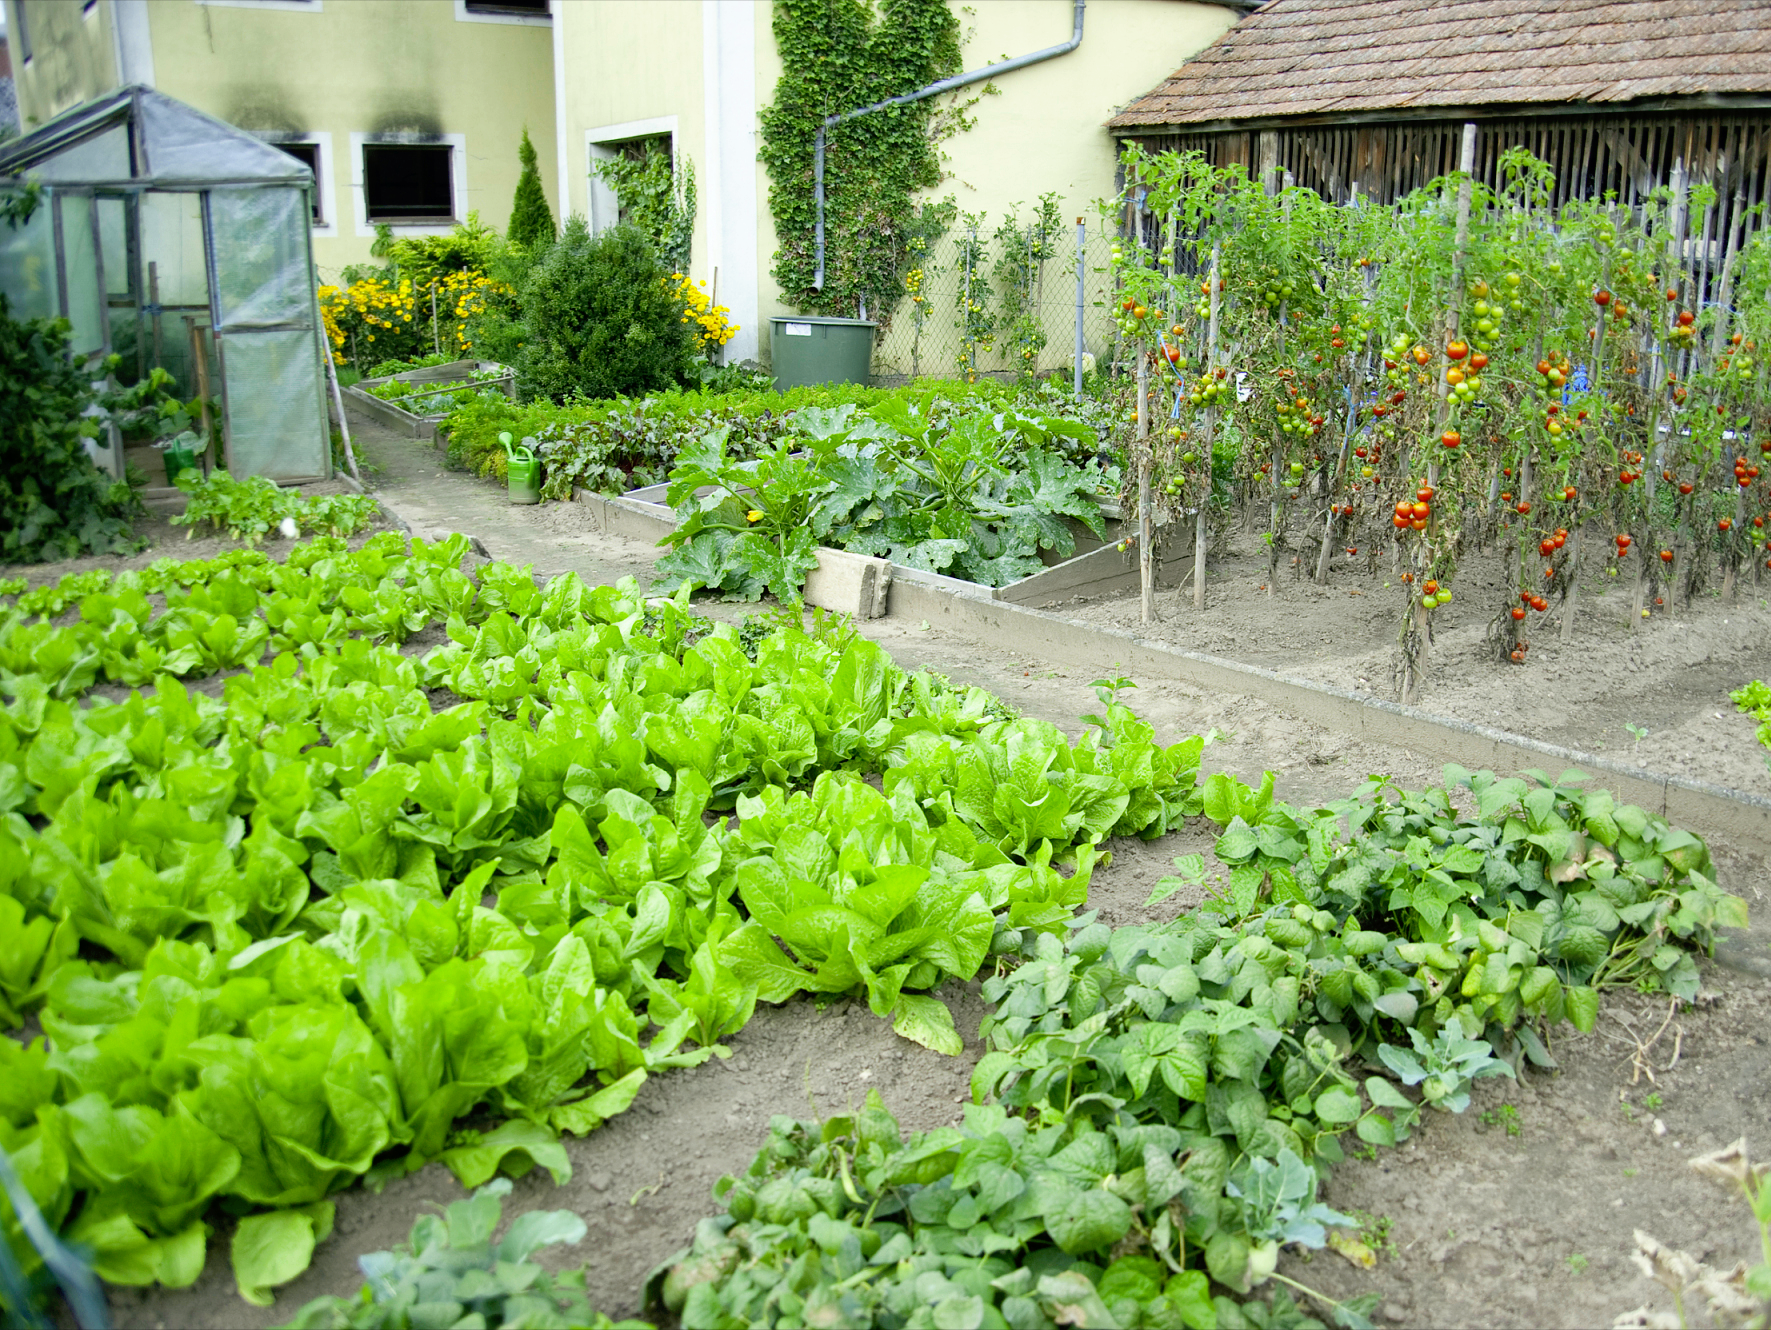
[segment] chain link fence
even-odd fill
[[[980,218],[960,222],[926,246],[907,275],[905,291],[894,308],[889,329],[876,344],[873,356],[874,383],[892,387],[917,377],[1038,376],[1072,370],[1076,339],[1078,246],[1076,225],[1018,226],[1011,220],[992,229]],[[1097,220],[1087,223],[1081,246],[1084,367],[1107,368],[1119,346],[1109,255],[1116,237]]]

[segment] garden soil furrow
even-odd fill
[[[1561,641],[1561,609],[1528,613],[1531,647],[1524,665],[1500,664],[1484,639],[1490,621],[1513,600],[1499,556],[1467,556],[1460,567],[1454,602],[1433,612],[1434,637],[1426,688],[1414,706],[1428,712],[1611,758],[1650,772],[1694,779],[1763,796],[1771,795],[1771,773],[1751,719],[1735,709],[1727,694],[1771,667],[1771,585],[1744,584],[1731,603],[1713,591],[1656,613],[1631,631],[1628,578],[1583,578],[1571,642]],[[1221,656],[1376,698],[1395,700],[1396,640],[1406,597],[1383,559],[1374,573],[1364,557],[1335,560],[1327,586],[1318,586],[1286,566],[1269,596],[1264,560],[1247,537],[1237,537],[1232,554],[1211,566],[1208,610],[1200,615],[1169,591],[1159,597],[1159,622],[1142,625],[1135,592],[1082,604],[1040,605],[1083,623],[1132,631],[1158,644]],[[1638,741],[1630,725],[1646,731]]]

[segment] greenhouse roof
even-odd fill
[[[53,185],[144,185],[191,187],[222,184],[305,183],[312,177],[308,167],[292,156],[236,128],[150,88],[129,86],[66,111],[27,135],[0,146],[0,175],[27,175]]]
[[[1318,119],[1407,116],[1439,109],[1557,104],[1610,106],[1652,99],[1707,97],[1721,103],[1771,91],[1771,0],[1491,0],[1270,0],[1107,123],[1110,129],[1132,132],[1311,116]]]

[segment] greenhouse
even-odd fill
[[[36,181],[42,198],[25,225],[0,229],[0,286],[16,319],[60,315],[72,323],[75,352],[92,360],[116,353],[118,378],[134,382],[163,367],[183,398],[205,396],[218,404],[220,429],[210,459],[237,477],[260,475],[286,484],[330,477],[330,438],[309,226],[312,173],[304,163],[252,136],[150,89],[130,86],[70,110],[0,149],[0,188],[15,192]],[[121,475],[121,442],[113,438],[105,464]]]

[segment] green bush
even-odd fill
[[[68,361],[69,325],[65,320],[34,319],[23,323],[11,318],[5,297],[0,295],[0,563],[23,563],[135,548],[130,519],[139,507],[128,485],[113,482],[96,468],[83,444],[94,429],[92,418],[81,415],[93,401],[90,381]]]
[[[550,245],[555,235],[554,220],[543,190],[538,168],[537,154],[525,126],[519,147],[520,175],[513,201],[513,209],[507,229],[507,238],[510,243],[528,248]]]
[[[519,297],[528,338],[517,353],[518,387],[524,397],[563,401],[573,396],[600,398],[657,391],[683,382],[693,361],[692,338],[665,283],[666,274],[649,243],[637,229],[624,225],[592,238],[582,218],[573,217],[558,242],[547,250],[530,272]]]

